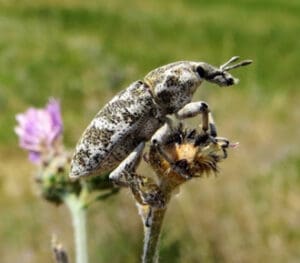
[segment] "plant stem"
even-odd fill
[[[76,263],[88,263],[87,242],[86,219],[86,209],[84,204],[81,200],[80,198],[73,194],[67,194],[64,199],[66,204],[70,211],[72,219],[74,235],[75,246],[76,256]]]
[[[144,226],[144,247],[142,261],[144,263],[158,263],[159,243],[162,226],[163,221],[166,210],[166,208],[160,209],[156,209],[154,207],[151,215],[150,218],[150,226],[148,227]]]

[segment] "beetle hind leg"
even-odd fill
[[[165,199],[164,195],[157,184],[150,178],[137,174],[136,171],[137,167],[141,161],[143,150],[145,146],[145,142],[141,142],[135,149],[123,162],[114,170],[110,173],[109,178],[118,186],[122,186],[129,187],[138,202],[143,205],[148,205],[152,207],[156,207],[160,208],[164,207],[165,203]]]
[[[136,171],[138,164],[140,163],[142,154],[145,146],[145,142],[141,142],[135,149],[132,153],[129,154],[127,158],[120,163],[119,166],[110,173],[109,178],[115,185],[120,186],[128,186],[128,176]]]

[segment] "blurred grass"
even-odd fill
[[[0,169],[0,201],[1,209],[0,232],[0,248],[1,262],[51,262],[50,247],[51,233],[55,232],[72,252],[71,228],[68,213],[62,208],[55,208],[37,198],[32,177],[32,168],[27,162],[25,154],[18,149],[16,137],[12,131],[15,124],[14,115],[25,110],[29,106],[43,106],[50,96],[60,98],[62,102],[66,143],[72,148],[82,131],[101,106],[118,91],[133,81],[141,78],[153,68],[177,60],[199,60],[218,65],[233,55],[254,59],[255,63],[250,68],[237,70],[234,74],[241,79],[240,85],[229,89],[221,89],[205,83],[198,91],[195,99],[205,100],[211,105],[221,135],[241,142],[241,147],[230,154],[229,159],[222,164],[222,171],[218,178],[201,179],[182,188],[179,197],[172,204],[166,218],[161,251],[161,262],[297,262],[300,257],[300,192],[299,108],[300,16],[300,1],[269,0],[153,1],[144,2],[135,0],[124,1],[34,0],[0,0]],[[89,226],[91,262],[138,262],[141,247],[142,227],[136,214],[136,210],[128,192],[123,191],[121,195],[94,207],[91,211]]]

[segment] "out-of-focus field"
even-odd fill
[[[0,0],[0,224],[0,258],[1,263],[22,262],[53,262],[50,250],[51,236],[54,232],[72,254],[73,248],[70,218],[64,207],[55,207],[39,199],[33,179],[34,168],[28,163],[26,154],[18,148],[17,139],[13,132],[15,122],[14,115],[30,106],[43,106],[51,96],[61,99],[65,129],[65,141],[69,148],[73,147],[81,133],[100,107],[116,93],[131,82],[141,78],[154,67],[178,60],[194,60],[205,61],[218,65],[234,55],[254,59],[254,64],[249,67],[236,70],[233,74],[241,79],[240,85],[225,90],[206,83],[201,86],[194,98],[207,101],[211,106],[221,135],[240,142],[240,148],[230,151],[228,160],[222,163],[219,176],[196,180],[182,187],[180,193],[173,201],[165,219],[161,250],[161,262],[300,262],[300,106],[300,70],[300,2],[296,0],[237,0],[139,1],[22,0]],[[104,203],[98,203],[89,210],[89,251],[91,262],[139,262],[142,245],[142,226],[133,201],[128,191],[123,190],[121,194]],[[199,122],[197,117],[190,125]]]

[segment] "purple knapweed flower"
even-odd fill
[[[20,147],[28,151],[29,151],[29,157],[30,161],[36,164],[41,163],[43,156],[47,156],[52,154],[56,152],[58,146],[57,143],[61,137],[63,129],[63,125],[61,116],[60,105],[58,101],[54,99],[50,99],[48,103],[45,108],[40,109],[31,107],[26,112],[16,115],[16,119],[19,125],[15,127],[15,131],[19,138]]]

